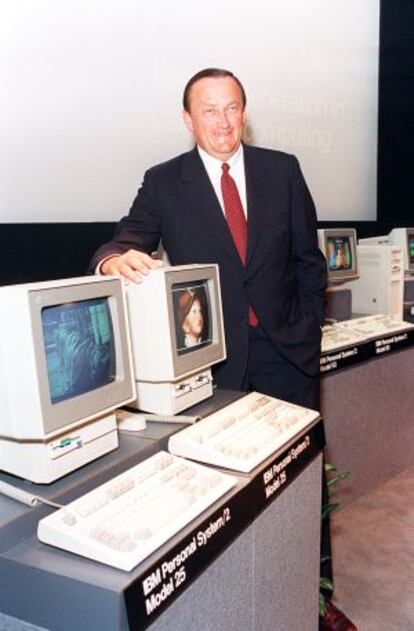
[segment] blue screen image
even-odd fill
[[[50,394],[52,404],[89,392],[113,382],[116,374],[116,363],[114,337],[112,321],[107,298],[97,298],[43,308],[41,316]]]

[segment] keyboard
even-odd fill
[[[282,449],[293,439],[312,425],[319,417],[319,412],[297,406],[263,394],[252,392],[193,425],[169,437],[169,452],[191,459],[244,473],[250,472],[272,454]]]
[[[362,343],[370,337],[354,330],[341,327],[340,322],[332,325],[325,325],[322,329],[321,352],[324,353],[342,348],[356,345]]]
[[[126,571],[130,571],[230,490],[237,482],[236,478],[161,451],[39,521],[37,534],[40,541],[74,553]]]
[[[346,330],[348,330],[365,335],[370,339],[376,337],[407,330],[408,329],[414,329],[414,325],[402,320],[395,316],[380,314],[365,316],[341,322],[337,325]]]

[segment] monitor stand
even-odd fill
[[[156,414],[175,415],[184,410],[210,397],[213,393],[211,369],[209,368],[173,382],[159,382],[161,383],[137,381],[137,397],[136,401],[128,404],[128,406],[141,411],[150,412]]]
[[[349,320],[351,318],[352,310],[352,296],[351,289],[341,286],[333,286],[327,288],[326,295],[326,305],[325,316],[326,320],[339,321]]]
[[[89,422],[82,426],[74,428],[69,431],[66,427],[61,434],[48,438],[43,441],[35,440],[20,440],[0,438],[0,469],[6,472],[36,483],[50,483],[58,479],[93,460],[117,448],[119,444],[115,412]]]

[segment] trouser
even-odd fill
[[[249,327],[249,356],[247,369],[243,386],[243,391],[256,391],[312,409],[320,410],[320,382],[319,375],[315,377],[310,377],[288,362],[276,349],[261,327]],[[329,514],[321,523],[321,559],[325,559],[321,566],[321,576],[328,578],[332,581],[333,577],[331,554],[331,544]],[[328,490],[325,472],[323,470],[322,481],[322,504],[326,505],[328,501]],[[329,595],[329,591],[325,590],[325,595]]]
[[[244,391],[256,391],[309,408],[319,410],[320,383],[319,376],[312,377],[304,373],[285,359],[276,349],[262,328],[258,327],[249,327],[249,352],[248,363],[243,386]]]

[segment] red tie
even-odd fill
[[[243,209],[238,190],[235,182],[229,173],[230,167],[227,163],[222,163],[221,187],[223,199],[225,214],[234,243],[242,262],[245,266],[246,261],[247,239],[247,224],[245,215]],[[256,327],[258,324],[258,320],[251,306],[249,309],[249,325]]]

